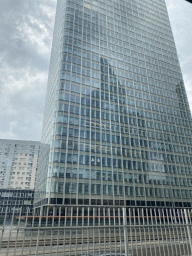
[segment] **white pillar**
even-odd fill
[[[192,254],[192,245],[191,232],[190,231],[188,218],[187,214],[187,210],[185,209],[184,208],[184,213],[186,221],[187,231],[189,239],[189,243],[191,251],[191,256]]]
[[[128,256],[128,239],[127,224],[127,219],[126,212],[126,208],[123,208],[123,223],[124,233],[124,237],[125,251],[125,256]]]

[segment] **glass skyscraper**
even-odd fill
[[[35,198],[36,207],[43,205],[86,205],[153,206],[163,206],[190,207],[192,194],[192,158],[191,115],[177,55],[166,7],[165,0],[58,0],[48,84],[42,136],[42,141]]]

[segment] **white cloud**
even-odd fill
[[[45,97],[47,76],[47,72],[31,72],[30,68],[26,69],[22,68],[20,71],[9,68],[6,73],[11,72],[11,76],[7,76],[7,81],[3,80],[4,85],[1,89],[1,93],[2,99],[0,102],[0,109],[5,110],[0,112],[0,119],[5,120],[1,126],[1,131],[4,136],[11,135],[11,138],[20,138],[28,140],[40,138],[43,116],[44,103]],[[18,73],[22,75],[18,77]]]
[[[1,95],[0,108],[0,117],[1,121],[0,134],[0,138],[9,139],[40,140],[42,127],[44,104],[46,93],[46,88],[51,47],[56,1],[34,0],[27,1],[23,0],[11,1],[13,0],[1,0],[0,7],[2,14],[0,17],[0,29],[3,33],[0,39],[0,68],[1,72],[0,81],[0,91]]]
[[[192,4],[191,4],[186,1],[182,0],[166,0],[166,2],[168,9],[169,16],[175,41],[176,46],[179,59],[186,89],[191,110],[192,112],[192,71],[191,73],[192,67],[192,35],[191,31],[192,17]]]

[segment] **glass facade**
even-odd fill
[[[42,139],[42,147],[38,172],[35,199],[36,206],[44,204],[81,205],[125,205],[190,206],[192,194],[192,160],[191,115],[166,8],[164,0],[68,0],[58,1],[47,94]]]

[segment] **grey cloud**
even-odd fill
[[[0,29],[1,33],[0,40],[0,53],[3,58],[0,67],[6,64],[14,67],[30,65],[31,68],[42,69],[47,69],[49,61],[48,56],[44,55],[37,51],[37,45],[25,37],[24,33],[28,34],[26,30],[25,32],[25,27],[31,30],[35,37],[40,37],[44,32],[44,30],[48,31],[49,37],[43,42],[47,44],[45,46],[50,48],[51,43],[51,39],[53,20],[39,7],[45,5],[45,4],[45,1],[29,1],[21,0],[13,1],[8,0],[4,1],[1,1],[0,6],[1,13],[0,18]],[[46,3],[49,7],[54,6],[50,0],[49,4]],[[42,30],[42,24],[45,27]]]
[[[2,0],[0,3],[0,70],[0,92],[1,96],[0,107],[0,118],[1,122],[0,133],[0,138],[15,139],[39,140],[41,135],[44,105],[51,47],[56,1],[52,0],[47,1],[43,0]]]
[[[173,33],[175,40],[175,42],[180,63],[183,76],[185,85],[186,88],[189,101],[191,110],[192,110],[192,71],[191,73],[192,67],[192,35],[191,31],[192,17],[192,5],[186,1],[176,0],[166,0],[169,15]]]
[[[4,100],[1,101],[0,108],[1,109],[5,110],[0,112],[1,127],[0,136],[7,136],[11,133],[18,139],[20,138],[28,140],[32,140],[40,139],[41,128],[42,124],[44,104],[45,92],[46,82],[45,84],[46,79],[40,79],[39,76],[31,82],[30,87],[29,85],[19,88],[15,87],[11,91],[10,88],[4,88],[3,92],[3,96]],[[23,78],[18,81],[23,82]]]

